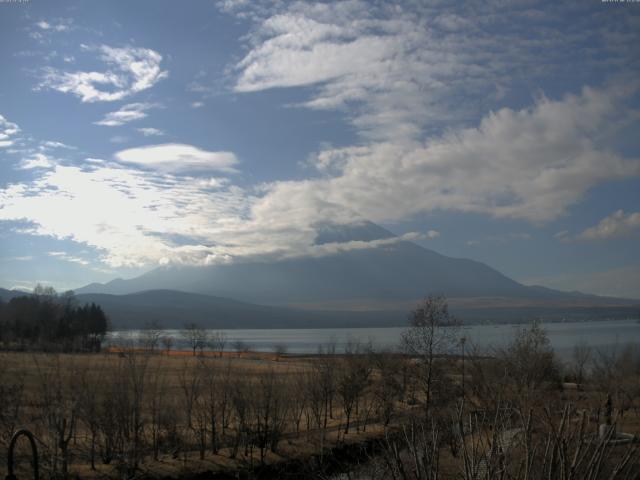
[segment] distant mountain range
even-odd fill
[[[364,249],[360,243],[355,248],[330,255],[273,261],[240,262],[202,267],[160,267],[134,279],[117,279],[105,284],[94,283],[75,290],[80,301],[100,303],[117,327],[141,327],[147,320],[156,319],[166,326],[180,326],[187,321],[195,321],[214,328],[254,328],[404,325],[408,314],[418,300],[429,294],[441,294],[448,297],[452,311],[467,321],[521,321],[539,317],[552,320],[634,316],[640,312],[640,301],[587,295],[577,292],[562,292],[538,286],[525,286],[478,261],[447,257],[408,241],[399,240]],[[372,223],[366,223],[356,226],[325,226],[316,237],[316,245],[343,244],[395,238],[392,233]]]

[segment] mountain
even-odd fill
[[[13,298],[21,296],[27,295],[30,293],[18,290],[7,290],[9,289],[0,288],[0,300],[4,302],[8,302]]]
[[[526,299],[535,304],[542,302],[604,302],[597,297],[574,293],[566,293],[540,287],[524,286],[485,264],[472,260],[448,257],[408,241],[398,241],[373,248],[360,248],[318,257],[294,258],[275,262],[257,261],[198,267],[170,266],[158,268],[136,278],[127,280],[117,279],[105,284],[91,284],[77,290],[76,293],[103,293],[119,295],[151,290],[164,289],[233,298],[245,302],[276,306],[293,306],[318,310],[335,309],[362,309],[377,310],[381,304],[386,308],[406,310],[406,306],[428,294],[443,294],[451,299],[460,298]],[[316,245],[337,244],[358,241],[366,242],[394,238],[392,233],[372,223],[368,222],[357,226],[327,226],[321,229],[316,239]]]

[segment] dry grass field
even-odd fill
[[[357,345],[343,354],[304,356],[256,353],[174,352],[121,349],[94,354],[0,353],[0,475],[5,476],[6,448],[13,431],[26,427],[37,436],[42,478],[75,477],[84,478],[183,477],[202,472],[257,472],[265,466],[296,465],[296,478],[327,478],[326,465],[342,461],[337,471],[358,471],[361,478],[434,480],[438,478],[535,480],[543,478],[639,478],[640,459],[635,438],[621,445],[597,434],[602,424],[610,423],[628,436],[640,437],[640,356],[634,347],[609,357],[594,354],[588,366],[558,365],[541,332],[534,327],[511,345],[490,357],[474,354],[462,357],[378,352]],[[16,464],[21,479],[30,475],[25,441],[20,441]],[[367,445],[355,455],[343,457],[348,445]],[[280,478],[276,469],[258,478]]]
[[[138,350],[88,354],[0,353],[1,378],[6,388],[3,392],[1,455],[4,460],[10,434],[14,429],[26,427],[36,435],[40,449],[42,470],[47,473],[58,471],[83,477],[118,476],[128,463],[135,463],[136,471],[159,476],[180,476],[187,472],[226,469],[246,469],[256,465],[318,455],[333,446],[347,442],[359,442],[383,432],[379,410],[388,399],[377,399],[372,385],[380,381],[380,373],[368,367],[359,367],[360,374],[366,376],[356,392],[342,392],[352,404],[347,434],[345,406],[339,391],[341,375],[348,363],[368,364],[369,357],[359,354],[348,360],[343,356],[319,358],[253,353],[219,355],[211,352],[195,355],[184,352],[158,352],[152,354]],[[396,393],[388,417],[412,410]],[[359,380],[354,376],[341,380],[344,389]]]

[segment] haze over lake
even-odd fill
[[[319,347],[335,342],[337,352],[343,351],[348,341],[371,342],[375,348],[394,348],[400,345],[401,335],[405,329],[401,327],[387,328],[341,328],[319,329],[240,329],[219,330],[226,334],[228,339],[226,350],[232,350],[231,344],[236,340],[241,340],[251,346],[251,350],[260,352],[273,351],[275,345],[285,345],[288,353],[305,354],[317,352]],[[622,347],[630,343],[640,343],[640,324],[635,320],[621,320],[613,321],[603,320],[588,322],[563,322],[543,324],[552,345],[559,356],[565,359],[569,358],[575,345],[583,342],[595,349],[607,350],[613,348]],[[475,325],[465,326],[460,329],[460,336],[467,337],[467,352],[472,343],[482,349],[503,345],[513,339],[514,332],[526,325],[505,324],[503,325]],[[111,343],[135,341],[143,334],[142,330],[112,331],[107,339]],[[184,340],[181,330],[164,330],[165,334],[175,338],[175,349],[189,349]]]

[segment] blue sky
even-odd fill
[[[640,92],[640,3],[497,1],[471,2],[334,2],[172,1],[48,2],[33,1],[0,3],[0,286],[25,288],[41,282],[63,290],[118,277],[130,277],[166,264],[205,264],[332,254],[314,245],[316,228],[327,223],[348,224],[371,220],[442,254],[481,260],[520,281],[571,290],[640,298]],[[375,243],[334,245],[334,250],[380,247]]]

